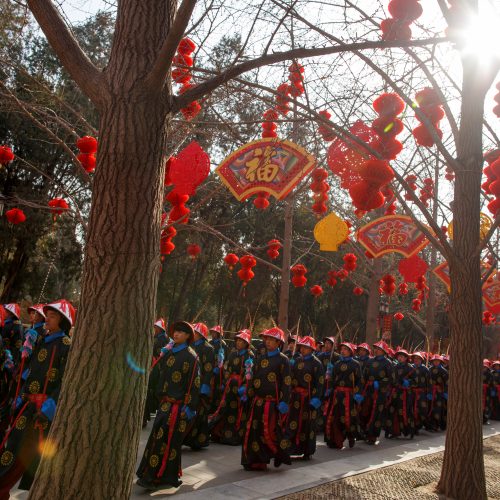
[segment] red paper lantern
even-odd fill
[[[78,162],[79,161],[84,169],[87,173],[91,173],[95,170],[96,162],[96,157],[92,154],[85,153],[81,153],[77,155]]]
[[[240,258],[240,262],[241,268],[238,272],[238,276],[243,283],[244,288],[250,280],[255,276],[254,271],[253,273],[252,268],[256,266],[256,260],[253,256],[249,255],[245,255]]]
[[[394,176],[394,171],[386,161],[374,159],[372,160],[368,160],[361,165],[359,172],[362,178],[370,184],[377,188],[384,186],[393,180]]]
[[[355,287],[353,290],[353,294],[357,296],[359,296],[363,295],[364,291],[361,287]]]
[[[14,154],[11,148],[7,146],[0,146],[0,163],[1,165],[5,165],[11,162],[14,158]]]
[[[229,253],[224,257],[224,261],[229,268],[230,272],[231,271],[233,270],[235,265],[239,262],[239,259],[237,255],[233,253]]]
[[[174,185],[174,190],[178,193],[193,196],[197,188],[207,177],[210,171],[210,157],[196,141],[192,141],[189,145],[184,148],[176,157],[171,157],[168,162],[168,173],[170,182]]]
[[[495,317],[492,313],[491,311],[486,310],[483,312],[483,316],[482,320],[483,324],[488,325],[494,322],[495,322]]]
[[[388,274],[383,277],[381,281],[382,283],[382,287],[383,291],[386,295],[390,296],[394,294],[396,290],[395,280],[394,276]]]
[[[353,204],[358,210],[367,211],[373,210],[379,208],[384,205],[385,198],[381,192],[377,190],[374,190],[372,184],[364,180],[356,183],[348,190]]]
[[[24,213],[21,209],[16,208],[12,208],[5,213],[5,215],[9,223],[16,225],[25,222],[26,218],[26,217]]]
[[[342,282],[346,280],[348,276],[348,272],[346,270],[342,269],[342,270],[337,271],[337,278]]]
[[[400,320],[404,319],[404,315],[400,312],[398,312],[394,314],[394,319],[397,321],[402,321]]]
[[[67,202],[62,198],[53,198],[55,199],[52,199],[48,202],[48,206],[52,208],[53,210],[54,215],[60,215],[65,211],[69,209],[69,206]]]
[[[417,282],[418,278],[423,275],[427,272],[428,266],[426,262],[421,258],[417,255],[413,255],[413,256],[406,258],[400,260],[398,266],[399,273],[401,274],[406,282],[413,283]]]
[[[300,264],[297,264],[291,268],[292,275],[292,281],[293,285],[297,288],[300,287],[304,287],[307,282],[307,278],[305,276],[306,272],[307,274],[307,269],[304,265]]]
[[[399,294],[402,295],[407,295],[409,290],[408,289],[408,285],[404,282],[399,285]]]
[[[419,299],[414,299],[412,302],[412,308],[415,312],[419,312],[421,308],[421,303],[423,302]]]
[[[269,207],[270,202],[267,200],[270,196],[270,194],[266,192],[259,192],[253,202],[254,205],[257,209],[264,210]]]
[[[356,255],[352,253],[347,253],[349,254],[344,255],[343,259],[344,263],[343,267],[346,271],[351,272],[355,270],[357,266],[357,259]]]
[[[382,117],[394,117],[400,114],[404,111],[405,104],[401,97],[397,94],[393,93],[384,93],[375,99],[373,103],[373,107],[378,114]]]
[[[77,140],[76,145],[80,152],[86,154],[96,154],[98,145],[97,139],[91,136],[83,136]]]
[[[310,290],[311,294],[316,298],[323,294],[323,290],[321,286],[319,285],[315,285],[310,288]]]
[[[411,39],[412,33],[410,26],[403,21],[396,19],[390,18],[382,21],[380,26],[382,33],[382,39],[389,41],[403,40],[403,41]]]
[[[201,253],[201,248],[199,245],[195,244],[189,244],[187,248],[187,252],[191,259],[194,260],[198,257],[197,256]]]
[[[282,246],[279,240],[273,239],[268,242],[268,244],[267,255],[273,260],[277,259],[279,256],[279,250]]]
[[[328,277],[327,284],[332,287],[334,287],[337,283],[337,272],[332,270],[328,272]]]

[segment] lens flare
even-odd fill
[[[127,364],[129,365],[132,370],[138,373],[143,374],[144,374],[146,370],[140,366],[139,366],[130,352],[127,352],[126,357]]]

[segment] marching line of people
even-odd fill
[[[264,471],[273,460],[273,466],[290,465],[293,456],[308,460],[316,452],[317,433],[323,433],[327,447],[334,448],[353,447],[358,440],[374,446],[383,432],[385,438],[405,437],[412,439],[420,430],[441,431],[446,429],[447,389],[448,380],[447,357],[423,352],[410,353],[401,347],[393,351],[383,340],[373,344],[336,343],[335,337],[327,337],[319,344],[310,335],[295,339],[290,336],[286,351],[284,332],[276,326],[261,332],[258,339],[252,339],[252,332],[244,329],[235,335],[234,346],[226,343],[221,325],[209,329],[204,323],[175,322],[168,335],[163,318],[154,323],[153,353],[149,376],[143,424],[154,418],[150,435],[137,471],[139,486],[152,491],[182,484],[181,454],[183,445],[199,451],[213,442],[241,447],[241,465],[247,471]],[[32,327],[24,331],[20,321],[20,307],[16,304],[5,304],[3,308],[5,318],[1,331],[0,368],[0,500],[8,499],[10,490],[21,478],[20,489],[29,489],[40,459],[40,453],[54,417],[71,342],[69,331],[75,320],[75,311],[69,302],[61,300],[45,305],[34,305],[28,308]],[[483,377],[483,422],[491,418],[500,419],[500,361],[489,362],[485,359]]]

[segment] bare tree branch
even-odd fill
[[[103,98],[103,92],[105,88],[102,82],[102,73],[90,60],[81,48],[76,40],[66,25],[59,12],[51,0],[27,0],[28,5],[50,44],[56,53],[64,67],[86,95],[93,101],[96,106],[100,104]]]

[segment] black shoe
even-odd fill
[[[311,458],[311,456],[306,454],[304,456],[303,454],[302,460],[307,461],[309,461]]]
[[[353,448],[355,444],[355,439],[356,438],[352,437],[348,439],[349,448]]]
[[[281,466],[282,462],[279,458],[275,457],[277,458],[274,458],[274,467],[278,468],[279,467]]]
[[[155,491],[159,488],[151,482],[148,481],[142,478],[139,478],[136,483],[139,486],[149,491]]]

